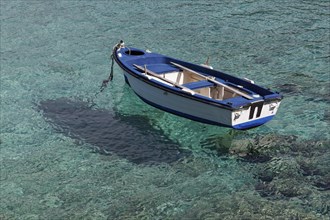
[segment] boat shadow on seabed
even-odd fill
[[[104,109],[93,109],[85,102],[63,98],[58,99],[41,101],[38,105],[38,108],[46,119],[52,124],[56,131],[75,139],[81,140],[94,146],[97,152],[103,154],[114,154],[137,164],[156,165],[162,163],[171,163],[179,160],[179,159],[189,155],[189,152],[179,149],[179,144],[164,136],[162,132],[152,127],[146,118],[139,116],[126,116]]]

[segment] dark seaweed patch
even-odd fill
[[[260,196],[264,197],[268,197],[273,196],[277,193],[276,192],[268,183],[263,182],[259,182],[255,185],[255,189],[260,195]]]
[[[325,177],[316,179],[313,184],[314,186],[319,187],[317,188],[321,191],[326,191],[330,190],[330,177],[328,176]]]

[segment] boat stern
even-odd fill
[[[260,100],[262,101],[255,102],[246,107],[243,107],[239,109],[232,112],[232,127],[236,129],[243,130],[253,128],[261,125],[264,124],[269,121],[275,116],[277,112],[281,102],[280,100],[276,100],[268,101]]]

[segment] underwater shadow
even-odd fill
[[[52,124],[56,131],[62,133],[67,136],[76,139],[81,140],[94,146],[99,153],[104,154],[115,154],[132,162],[138,164],[146,164],[151,165],[163,163],[172,163],[186,156],[190,153],[179,149],[179,144],[166,137],[162,132],[152,127],[146,117],[138,116],[127,116],[104,109],[93,109],[85,102],[63,98],[59,99],[42,101],[38,104],[38,108],[46,119]]]

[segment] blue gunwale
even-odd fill
[[[151,53],[135,48],[126,48],[114,49],[114,59],[123,70],[132,76],[133,76],[146,83],[163,90],[183,97],[199,101],[210,105],[217,106],[231,110],[235,110],[247,107],[253,102],[259,101],[263,101],[267,102],[275,100],[281,100],[282,96],[269,90],[241,79],[222,72],[203,67],[199,65],[193,64],[155,53]],[[169,62],[174,62],[192,69],[206,76],[209,75],[214,77],[221,82],[247,92],[250,94],[259,94],[261,97],[256,97],[252,100],[248,100],[242,97],[237,97],[224,100],[216,100],[197,94],[192,95],[181,91],[181,89],[167,85],[155,80],[150,80],[132,65],[135,64],[142,66],[147,65],[148,69],[160,74],[178,70],[177,68],[172,66]],[[129,51],[138,52],[140,55],[128,55]],[[244,88],[237,87],[237,85],[240,85]],[[118,56],[120,52],[121,57]]]

